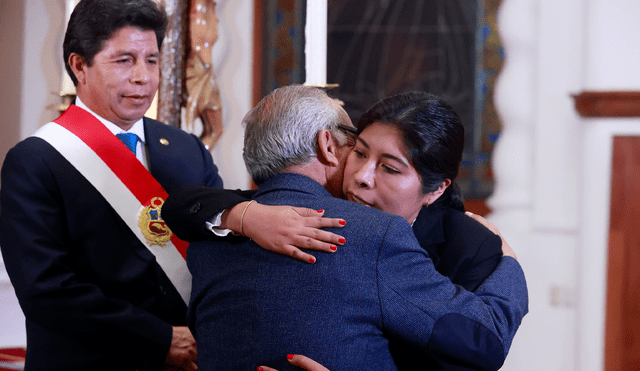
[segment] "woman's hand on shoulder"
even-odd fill
[[[253,201],[240,203],[230,210],[227,225],[235,232],[250,238],[263,248],[278,253],[291,256],[299,260],[313,264],[317,259],[312,255],[301,250],[306,249],[334,253],[338,247],[347,241],[341,236],[319,228],[342,227],[346,224],[345,220],[337,218],[323,218],[324,210],[315,210],[307,208],[287,206],[267,206]]]
[[[502,246],[503,256],[508,256],[512,257],[517,260],[517,257],[514,251],[503,237],[497,228],[483,217],[479,215],[466,211],[465,214],[474,219],[483,225],[488,229],[501,238],[502,242]]]
[[[299,367],[308,371],[329,371],[327,368],[309,358],[302,355],[294,355],[288,354],[287,358],[291,364]],[[256,370],[261,371],[276,371],[278,370],[265,366],[261,366]]]

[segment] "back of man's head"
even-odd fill
[[[340,108],[323,90],[313,87],[298,85],[292,85],[276,89],[260,101],[256,107],[247,113],[243,120],[243,124],[246,129],[245,133],[243,157],[249,173],[256,184],[260,184],[272,175],[284,172],[288,167],[310,163],[317,157],[318,133],[323,129],[330,131],[334,138],[342,144],[346,143],[346,135],[336,128],[341,123]]]
[[[104,47],[105,42],[113,36],[116,31],[128,26],[136,27],[144,31],[150,30],[155,32],[159,50],[167,28],[167,14],[163,7],[150,0],[81,0],[75,7],[68,24],[63,44],[63,54],[65,67],[74,84],[77,85],[77,80],[69,65],[69,57],[71,53],[76,53],[84,58],[88,66],[92,65],[94,56]]]

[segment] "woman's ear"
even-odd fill
[[[338,167],[340,164],[338,153],[339,146],[329,131],[323,128],[318,134],[318,144],[317,155],[318,159],[322,164],[332,166]]]
[[[444,179],[444,180],[438,188],[434,191],[426,194],[424,200],[424,205],[427,206],[434,203],[445,191],[451,184],[453,182],[449,179]]]
[[[75,53],[71,53],[68,61],[69,65],[75,76],[77,80],[79,85],[86,82],[86,75],[84,67],[86,66],[85,58]]]

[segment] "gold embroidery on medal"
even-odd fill
[[[138,225],[146,239],[149,245],[157,245],[164,246],[171,238],[172,232],[161,217],[160,211],[164,201],[161,197],[154,197],[151,201],[149,206],[144,207],[140,213]]]

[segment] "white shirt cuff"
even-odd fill
[[[210,221],[206,221],[206,228],[216,235],[217,236],[222,237],[226,237],[229,233],[233,232],[229,229],[223,229],[218,227],[221,225],[221,217],[224,212],[224,209],[223,211],[215,215]]]

